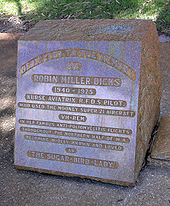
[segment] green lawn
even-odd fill
[[[159,31],[168,33],[168,30],[170,22],[170,0],[90,0],[92,1],[86,0],[39,0],[0,0],[0,17],[5,16],[12,15],[19,16],[21,20],[25,23],[30,22],[35,23],[41,19],[72,19],[76,18],[83,19],[89,18],[87,19],[116,18],[132,18],[147,19],[151,19],[156,22]]]

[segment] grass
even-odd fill
[[[41,19],[72,19],[76,18],[83,19],[95,19],[110,18],[108,19],[117,18],[126,18],[151,19],[156,22],[158,31],[168,33],[170,21],[170,0],[0,0],[0,16],[7,16],[11,15],[18,16],[25,23],[30,22],[35,23]]]

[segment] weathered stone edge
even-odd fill
[[[147,160],[148,161],[147,164],[151,166],[154,166],[164,168],[169,168],[170,170],[170,161],[166,160],[162,160],[154,158],[153,159],[150,155]]]
[[[159,68],[159,43],[158,36],[155,24],[152,22],[149,29],[148,33],[146,33],[145,37],[142,42],[141,58],[140,79],[139,89],[138,106],[137,134],[136,137],[136,150],[138,153],[136,151],[135,164],[135,181],[142,167],[148,147],[152,132],[154,127],[159,119],[160,111],[161,89],[161,76]]]
[[[120,41],[118,40],[127,41],[141,41],[145,35],[146,31],[146,28],[150,27],[151,20],[131,19],[78,19],[70,20],[64,19],[66,20],[43,20],[39,21],[36,25],[21,37],[20,40],[33,41]],[[95,32],[104,28],[112,26],[118,26],[116,25],[125,26],[130,25],[131,29],[126,31],[109,33],[99,32]]]
[[[33,171],[41,173],[56,175],[61,176],[73,177],[77,177],[85,179],[89,179],[102,182],[105,183],[115,184],[123,186],[131,186],[131,187],[135,185],[135,182],[132,183],[128,182],[119,181],[108,179],[99,178],[90,176],[81,175],[69,173],[60,172],[52,170],[41,169],[37,168],[27,167],[16,165],[14,165],[16,169],[25,170]]]

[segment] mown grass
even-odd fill
[[[24,23],[30,22],[35,23],[41,19],[76,19],[74,18],[83,19],[95,19],[110,18],[108,19],[117,18],[128,18],[151,19],[156,22],[158,30],[163,32],[167,32],[169,27],[170,21],[170,0],[0,0],[0,15],[13,15],[18,16],[22,19]]]

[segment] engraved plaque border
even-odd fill
[[[83,41],[63,41],[59,42],[55,41],[19,41],[18,52],[17,87],[17,99],[15,153],[15,164],[17,168],[28,169],[47,173],[60,174],[83,177],[109,182],[122,184],[133,185],[134,179],[135,150],[136,138],[136,131],[138,104],[138,96],[140,68],[140,60],[141,42],[94,41],[89,42]],[[83,122],[64,121],[65,125],[70,126],[74,124],[90,126],[101,127],[104,131],[106,127],[111,128],[119,129],[119,131],[128,129],[133,131],[131,135],[109,132],[103,133],[99,131],[81,130],[71,129],[77,136],[70,136],[69,139],[75,141],[76,145],[78,141],[93,142],[102,142],[97,140],[81,139],[78,137],[79,133],[83,133],[110,136],[122,138],[126,139],[129,138],[131,142],[121,143],[116,142],[117,147],[121,144],[124,153],[119,153],[122,151],[115,151],[108,149],[84,147],[77,146],[76,150],[78,154],[74,153],[63,154],[72,157],[84,157],[91,161],[92,166],[68,163],[61,162],[61,164],[51,162],[44,158],[30,158],[29,151],[35,151],[44,153],[41,157],[47,157],[46,153],[62,155],[66,148],[72,145],[58,145],[48,142],[30,141],[24,138],[24,135],[31,135],[28,131],[25,133],[21,132],[22,127],[29,127],[33,128],[38,126],[42,131],[46,132],[44,126],[50,131],[59,129],[40,125],[24,125],[20,123],[22,119],[39,121],[44,120],[47,122],[57,122],[62,121],[57,117],[61,114],[75,115],[81,116],[85,116],[87,120]],[[52,102],[36,99],[28,100],[24,97],[29,94],[38,94],[40,99],[42,95],[51,96],[77,97],[76,101],[81,101],[77,99],[82,97],[82,101],[96,101],[101,99],[106,100],[121,100],[125,102],[124,107],[115,107],[100,105],[92,105],[69,102],[66,107],[67,102]],[[54,93],[54,87],[66,88],[75,88],[75,92],[71,89],[69,94],[65,93]],[[104,168],[103,165],[110,161],[118,163],[118,169]],[[80,62],[78,69],[67,69],[68,62]],[[85,95],[77,94],[79,88],[86,88],[88,93],[92,89],[91,93]],[[39,77],[37,82],[33,80],[35,75],[41,75],[42,82]],[[94,164],[98,165],[97,160],[101,160],[101,167],[96,166],[94,170]],[[55,137],[52,132],[52,138],[69,138],[64,136]],[[42,133],[31,133],[35,136],[42,136]],[[45,138],[50,138],[51,133],[46,133]],[[104,140],[103,144],[110,144],[110,141]],[[56,106],[61,106],[62,110],[57,110]],[[55,82],[51,82],[52,75]],[[64,131],[64,128],[59,128],[60,131]],[[57,114],[55,118],[53,114]],[[65,131],[69,131],[68,127]],[[115,145],[114,141],[111,145]],[[58,76],[55,79],[54,75]],[[62,82],[65,77],[64,83]]]

